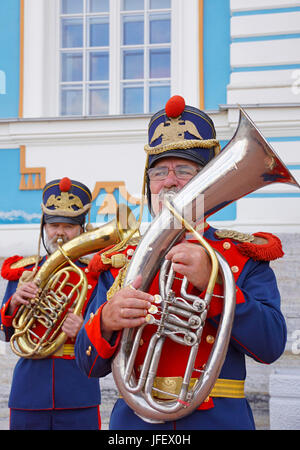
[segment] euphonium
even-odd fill
[[[244,111],[240,109],[239,123],[234,136],[221,153],[208,164],[173,198],[153,221],[140,242],[132,258],[125,277],[124,286],[128,285],[140,275],[142,280],[140,290],[147,291],[153,280],[156,273],[160,270],[160,293],[159,316],[150,316],[150,323],[158,326],[150,341],[138,380],[134,371],[135,358],[144,327],[148,324],[135,329],[124,329],[120,345],[112,364],[112,373],[120,393],[129,406],[144,420],[154,423],[178,419],[191,413],[206,399],[218,378],[226,355],[231,333],[236,303],[235,284],[230,268],[225,260],[218,252],[213,250],[200,234],[195,231],[195,225],[203,223],[206,218],[231,203],[256,190],[273,183],[285,183],[297,186],[299,185]],[[204,301],[186,293],[187,279],[183,280],[180,297],[176,297],[172,289],[173,272],[169,271],[168,262],[163,263],[166,254],[187,230],[193,233],[211,257],[213,270]],[[190,353],[179,395],[171,394],[172,400],[163,400],[155,399],[155,393],[158,389],[153,384],[165,339],[170,339],[190,347]],[[223,310],[216,338],[208,360],[203,371],[199,371],[199,378],[191,389],[190,385],[191,373],[196,370],[194,364],[214,287],[216,276],[219,271],[223,280],[224,292]],[[192,225],[185,218],[192,218]],[[171,393],[165,392],[169,397]]]
[[[66,313],[70,307],[74,308],[74,313],[78,315],[81,313],[86,297],[88,285],[86,275],[72,262],[85,255],[95,252],[122,241],[134,231],[137,227],[134,216],[125,205],[120,205],[115,219],[93,230],[82,234],[61,246],[46,260],[33,279],[39,288],[38,297],[32,300],[29,306],[20,306],[13,323],[15,331],[10,341],[13,352],[19,356],[32,359],[42,359],[55,353],[67,340],[67,335],[61,330]]]

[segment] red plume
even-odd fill
[[[60,191],[63,192],[68,192],[70,189],[72,185],[72,184],[71,180],[67,177],[63,177],[65,178],[62,178],[59,184]]]
[[[165,106],[166,115],[169,117],[175,118],[181,115],[184,110],[185,106],[185,102],[184,98],[178,95],[176,95],[171,97],[168,101]]]

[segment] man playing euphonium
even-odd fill
[[[236,286],[236,309],[231,338],[226,357],[218,379],[209,395],[195,411],[178,420],[151,424],[139,417],[126,403],[122,397],[118,399],[112,411],[110,429],[150,429],[154,430],[213,429],[255,429],[252,413],[244,392],[244,384],[246,375],[245,360],[246,355],[261,363],[270,364],[278,358],[284,350],[286,339],[286,324],[280,309],[280,296],[273,271],[268,262],[283,255],[279,239],[267,232],[246,236],[240,233],[219,231],[205,223],[204,238],[225,257],[232,271]],[[220,150],[212,120],[202,111],[186,105],[182,97],[175,96],[168,101],[165,108],[151,118],[149,126],[149,143],[145,148],[148,155],[146,167],[146,177],[148,206],[155,217],[163,205],[165,193],[180,191]],[[120,269],[113,266],[113,262],[109,263],[109,251],[105,252],[105,265],[100,252],[93,258],[90,267],[99,273],[97,293],[87,315],[88,319],[79,333],[76,341],[75,352],[79,366],[90,377],[103,377],[111,371],[111,362],[117,349],[124,328],[133,328],[144,324],[155,295],[159,292],[157,275],[146,293],[139,290],[140,280],[136,278],[130,287],[120,287],[120,278],[136,247],[129,242],[120,252],[126,256],[127,263]],[[203,299],[210,275],[211,261],[205,250],[187,235],[166,254],[166,259],[171,261],[176,275],[174,290],[179,295],[179,279],[186,275],[188,282],[188,292]],[[162,400],[179,392],[190,347],[175,342],[167,337],[161,355],[154,384],[158,390],[153,395]],[[222,308],[222,283],[217,280],[195,363],[195,369],[190,383],[194,383],[205,366],[214,342]],[[150,339],[156,328],[153,324],[144,327],[135,364],[135,373],[138,380]],[[168,397],[160,391],[171,393]]]

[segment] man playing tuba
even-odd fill
[[[10,429],[40,429],[44,430],[53,429],[100,429],[99,405],[100,401],[99,382],[95,379],[88,379],[77,367],[74,354],[74,343],[78,332],[83,322],[82,316],[87,306],[92,299],[97,285],[97,280],[87,269],[87,261],[79,260],[75,264],[87,276],[89,287],[81,315],[74,314],[73,310],[69,309],[62,327],[68,338],[64,345],[52,355],[42,359],[36,359],[21,357],[15,366],[9,401],[10,413]],[[85,231],[85,218],[91,206],[91,191],[82,183],[66,178],[51,181],[43,188],[41,231],[40,238],[49,256],[58,249],[58,242],[65,243],[79,235]],[[30,301],[38,295],[38,288],[33,279],[48,257],[30,257],[12,256],[3,263],[1,274],[8,282],[1,310],[1,327],[8,342],[14,332],[13,321],[20,307],[29,305]],[[38,326],[32,331],[39,335]]]
[[[232,231],[219,231],[204,223],[204,236],[211,246],[222,254],[229,264],[234,278],[236,293],[236,308],[231,337],[223,367],[210,394],[193,412],[176,420],[169,420],[162,423],[150,423],[137,415],[122,398],[118,399],[113,409],[109,427],[116,430],[125,429],[174,430],[191,429],[254,429],[255,425],[250,407],[245,397],[244,386],[246,373],[245,362],[246,355],[261,363],[271,364],[283,353],[286,341],[286,324],[280,309],[280,296],[273,271],[269,265],[269,261],[281,257],[283,253],[279,239],[267,233],[258,233],[254,235],[246,235]],[[111,371],[111,365],[124,329],[139,327],[149,321],[149,315],[160,316],[160,305],[155,305],[159,289],[157,275],[147,292],[139,291],[140,279],[135,279],[131,286],[123,287],[122,282],[127,265],[135,250],[135,245],[129,242],[121,249],[102,252],[94,256],[89,268],[99,273],[97,294],[89,309],[88,319],[77,336],[75,352],[79,366],[90,377],[103,377]],[[202,111],[186,105],[182,97],[174,96],[167,102],[166,107],[151,118],[149,126],[149,142],[145,149],[147,153],[146,180],[148,206],[154,216],[158,214],[170,193],[180,191],[220,150],[212,120]],[[165,258],[170,261],[175,272],[174,294],[180,296],[180,280],[184,275],[188,281],[188,293],[203,299],[210,276],[211,262],[205,250],[187,235],[167,253]],[[156,372],[152,396],[162,401],[171,399],[179,393],[183,380],[189,348],[166,337]],[[217,279],[190,382],[190,390],[204,369],[215,340],[222,307],[222,281]],[[157,328],[153,325],[146,325],[141,336],[134,365],[135,375],[139,379],[150,341]],[[113,260],[114,252],[124,255],[124,264],[122,268],[114,267]]]

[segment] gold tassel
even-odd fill
[[[128,262],[126,265],[121,268],[117,276],[114,281],[114,282],[110,288],[107,293],[107,300],[109,301],[113,295],[117,292],[123,287],[124,281],[128,266]]]

